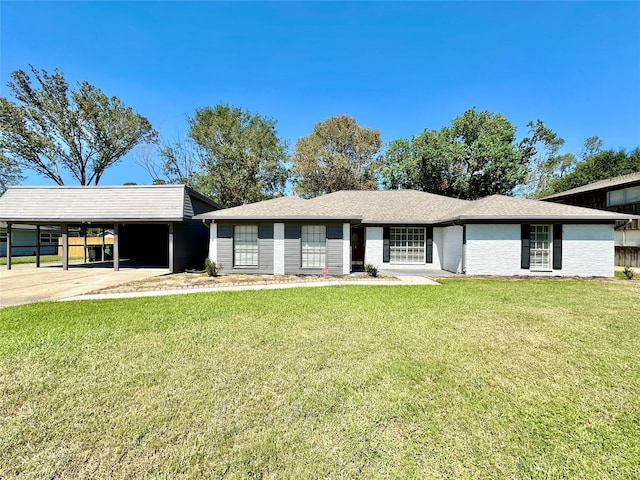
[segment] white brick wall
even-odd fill
[[[564,224],[563,229],[563,269],[544,272],[536,272],[520,268],[521,258],[520,224],[501,225],[497,224],[467,224],[466,273],[474,275],[552,275],[575,276],[614,276],[614,258],[613,225],[578,225]]]
[[[442,248],[442,235],[441,228],[434,228],[433,251],[433,263],[423,263],[419,264],[405,263],[383,263],[383,227],[366,227],[366,232],[365,236],[366,240],[365,249],[365,264],[370,263],[379,268],[384,268],[398,270],[441,269],[440,252]]]
[[[210,227],[209,251],[209,257],[212,262],[218,263],[217,254],[217,225],[215,222],[211,222]]]
[[[285,244],[284,237],[285,227],[284,223],[274,223],[274,238],[273,253],[274,257],[273,259],[274,271],[273,273],[277,275],[279,274],[283,275],[285,272]]]
[[[441,253],[442,263],[442,269],[456,273],[462,273],[462,258],[463,236],[463,226],[449,226],[451,227],[437,228],[435,230],[441,230],[441,238],[439,250]],[[434,232],[434,237],[436,236],[435,231]]]
[[[343,275],[349,275],[351,271],[351,227],[350,223],[343,223]]]
[[[365,227],[365,264],[371,264],[379,268],[383,268],[383,227]]]
[[[564,225],[563,232],[563,274],[581,276],[603,276],[610,277],[614,276],[614,232],[613,225]]]

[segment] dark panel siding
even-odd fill
[[[258,267],[234,267],[233,260],[233,224],[218,224],[218,263],[223,266],[222,273],[270,274],[273,274],[273,255],[274,251],[273,232],[273,224],[262,224],[258,225]]]
[[[328,239],[341,240],[343,239],[343,228],[342,224],[329,224],[326,229],[327,237]]]
[[[342,238],[338,239],[333,239],[329,238],[327,241],[327,255],[328,273],[331,274],[339,275],[343,273],[342,269],[343,265],[343,242]]]
[[[185,188],[184,192],[183,211],[183,218],[187,218],[191,219],[194,214],[194,209],[191,201],[191,197]]]
[[[301,273],[301,241],[299,237],[297,238],[285,238],[284,243],[285,245],[285,274],[297,274]],[[285,237],[286,237],[287,228],[285,225]]]
[[[218,266],[222,268],[222,273],[228,273],[233,271],[233,242],[232,238],[222,238],[218,237],[217,242]]]
[[[192,220],[174,224],[174,246],[173,250],[174,260],[174,272],[180,272],[189,269],[202,270],[204,267],[204,261],[208,253],[209,228],[200,221]]]

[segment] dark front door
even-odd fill
[[[353,226],[351,230],[351,271],[364,271],[365,234],[365,228],[362,226]]]

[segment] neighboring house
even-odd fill
[[[20,225],[22,226],[12,228],[12,252],[14,256],[34,256],[36,252],[38,230],[35,225]],[[60,233],[56,229],[50,228],[43,228],[39,231],[41,255],[57,255],[58,240]],[[0,257],[6,256],[7,248],[7,224],[4,222],[0,222]]]
[[[10,187],[0,198],[0,220],[7,223],[8,241],[13,239],[13,229],[28,225],[35,225],[38,230],[48,226],[59,229],[62,242],[62,268],[68,268],[69,250],[69,230],[76,227],[97,228],[109,228],[113,234],[113,268],[117,270],[122,261],[128,260],[128,265],[150,265],[168,268],[172,272],[178,272],[190,268],[202,268],[207,254],[208,230],[202,221],[194,220],[194,215],[218,209],[218,205],[202,195],[183,185],[156,185],[150,186],[84,187]],[[7,267],[11,267],[10,257],[15,254],[13,243],[6,241]]]
[[[577,206],[600,209],[615,212],[640,216],[640,172],[616,177],[596,182],[552,195],[541,199],[545,201]],[[640,221],[636,219],[630,221],[620,221],[616,223],[615,232],[615,265],[628,265],[640,268]]]
[[[348,274],[370,263],[382,270],[409,271],[434,269],[466,274],[518,275],[614,276],[614,223],[635,218],[629,215],[503,196],[491,196],[474,202],[409,190],[386,191],[340,191],[308,200],[292,197],[284,197],[202,214],[195,216],[210,223],[209,257],[223,267],[224,272],[275,274]]]

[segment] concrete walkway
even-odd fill
[[[309,287],[321,287],[343,285],[359,285],[378,286],[401,285],[440,285],[439,283],[430,278],[422,276],[403,276],[393,280],[361,280],[333,281],[301,282],[281,283],[253,285],[240,285],[166,290],[112,293],[81,295],[64,298],[60,301],[90,300],[146,297],[187,294],[208,292],[225,291],[258,290],[270,290],[294,288]]]

